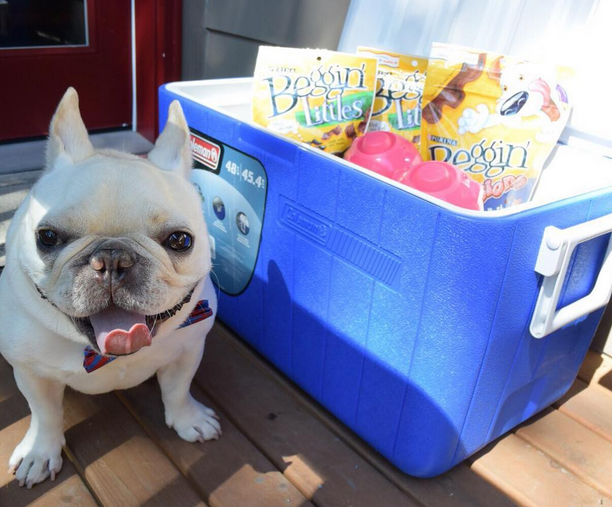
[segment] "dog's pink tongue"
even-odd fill
[[[146,323],[145,316],[125,311],[115,307],[112,307],[90,317],[91,322],[95,332],[97,343],[102,354],[124,355],[132,353],[137,351],[143,347],[151,345],[151,335]]]
[[[537,92],[541,94],[544,98],[544,106],[548,105],[550,98],[551,93],[550,86],[542,79],[537,79],[530,84],[528,88],[531,91]]]

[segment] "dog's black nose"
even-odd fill
[[[500,113],[503,116],[510,116],[518,114],[521,110],[526,104],[529,97],[529,93],[525,91],[522,91],[515,94],[511,97],[505,101],[501,108]]]
[[[123,285],[125,281],[126,274],[135,262],[135,258],[133,254],[125,250],[119,249],[99,249],[92,254],[89,260],[90,267],[95,271],[96,281],[107,289],[111,293]]]

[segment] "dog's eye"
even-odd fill
[[[503,89],[504,92],[508,90],[508,86],[506,84],[505,86],[504,84]]]
[[[172,233],[166,240],[165,245],[169,248],[176,251],[185,251],[191,247],[193,240],[191,236],[187,233],[180,231]]]
[[[523,75],[519,75],[519,80],[522,81],[524,80],[524,76]]]
[[[56,246],[60,243],[60,239],[57,233],[50,229],[43,229],[38,231],[38,239],[41,244],[47,247],[52,247]]]

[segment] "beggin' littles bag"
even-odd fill
[[[253,120],[273,131],[304,142],[330,153],[341,154],[350,146],[354,138],[365,133],[373,102],[376,79],[377,59],[324,50],[282,48],[261,46],[259,50],[255,72],[253,98]]]
[[[499,209],[529,201],[544,164],[566,123],[570,112],[570,105],[566,91],[567,83],[573,76],[573,72],[566,68],[529,63],[521,60],[492,53],[434,42],[429,62],[423,100],[421,152],[424,160],[443,160],[458,167],[483,186],[484,210]]]
[[[420,141],[421,129],[421,104],[428,62],[426,58],[418,57],[367,47],[358,47],[356,54],[378,58],[379,63],[376,96],[368,131],[389,131],[400,135],[418,146]]]

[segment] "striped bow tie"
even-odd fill
[[[88,346],[84,350],[84,357],[83,366],[87,373],[90,373],[102,367],[116,359],[116,357],[105,356],[97,353],[94,349]],[[208,300],[200,300],[196,305],[194,309],[183,323],[178,327],[180,329],[204,320],[212,316],[213,312],[208,303]]]

